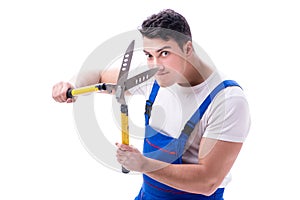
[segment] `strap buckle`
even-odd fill
[[[182,131],[182,132],[187,134],[189,136],[191,134],[195,127],[195,124],[190,121],[188,121],[185,125],[183,130]]]
[[[149,116],[150,119],[152,108],[153,102],[152,102],[149,100],[146,101],[145,110],[145,114]]]

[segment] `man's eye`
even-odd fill
[[[160,54],[164,57],[166,57],[169,53],[170,52],[164,51]]]
[[[147,58],[151,58],[153,56],[150,54],[146,54],[148,53],[145,54]]]

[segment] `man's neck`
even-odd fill
[[[185,77],[187,82],[183,83],[179,83],[180,86],[187,87],[194,86],[200,84],[206,80],[213,72],[213,69],[202,61],[198,56],[193,56],[193,57],[190,62],[187,63],[186,70],[184,74]]]

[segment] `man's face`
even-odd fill
[[[160,86],[165,87],[171,86],[175,83],[179,83],[183,81],[183,73],[185,69],[186,61],[184,57],[184,53],[178,45],[174,40],[165,41],[161,39],[151,39],[144,37],[143,44],[144,42],[144,51],[147,57],[147,62],[150,67],[159,67],[159,70],[155,76],[155,77],[158,82]]]

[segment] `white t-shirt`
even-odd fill
[[[188,140],[186,146],[186,150],[183,156],[183,163],[198,163],[199,144],[202,137],[210,138],[233,142],[244,142],[248,134],[250,125],[250,117],[248,104],[242,89],[234,86],[226,88],[220,92],[216,96],[193,131]],[[214,71],[207,80],[200,84],[192,87],[183,87],[176,84],[165,88],[161,86],[152,107],[151,117],[149,124],[155,129],[163,134],[177,138],[178,138],[185,124],[199,107],[204,100],[217,85],[226,79],[218,71]],[[149,82],[129,91],[134,94],[143,94],[148,99],[152,88],[153,82]],[[231,179],[230,172],[219,187],[225,187]]]

